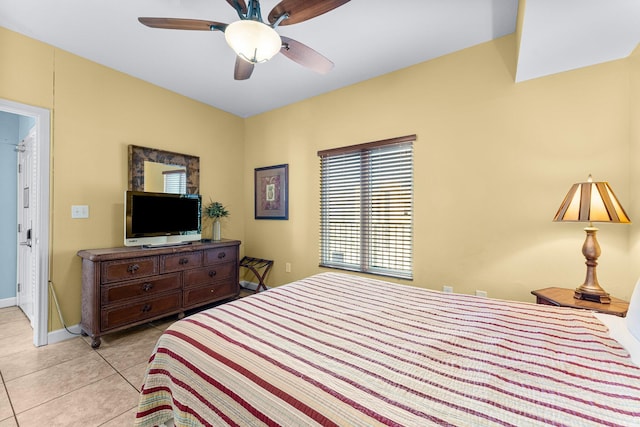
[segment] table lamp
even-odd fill
[[[577,183],[572,186],[554,217],[554,221],[589,222],[588,226],[584,228],[586,234],[586,238],[582,248],[582,252],[586,259],[587,270],[585,282],[574,291],[574,298],[598,302],[606,304],[611,302],[609,295],[599,284],[596,273],[597,260],[601,253],[596,237],[597,228],[591,224],[595,222],[630,223],[629,218],[607,182],[593,182],[591,175],[589,175],[587,182]]]

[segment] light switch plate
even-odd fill
[[[71,217],[74,218],[89,218],[89,206],[87,205],[72,205],[71,210]]]

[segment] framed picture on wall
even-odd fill
[[[255,181],[255,219],[263,219],[288,220],[288,164],[279,165],[259,168],[255,169],[254,177]]]

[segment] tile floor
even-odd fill
[[[32,332],[27,319],[18,307],[0,308],[0,375],[3,384],[0,390],[0,427],[62,426],[69,427],[77,426],[86,427],[93,426],[114,427],[131,426],[135,417],[139,389],[142,383],[147,361],[159,336],[178,316],[174,316],[102,337],[102,345],[96,350],[91,349],[89,337],[79,337],[37,348],[32,345]]]
[[[79,337],[38,348],[32,345],[32,332],[27,319],[18,307],[0,308],[0,374],[3,382],[0,392],[0,427],[59,426],[129,426],[133,424],[138,397],[147,361],[156,341],[165,328],[175,321],[176,315],[165,321],[152,323],[102,337],[102,343],[99,349],[93,350],[87,337]]]

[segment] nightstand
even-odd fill
[[[536,303],[538,304],[585,309],[618,316],[625,317],[628,309],[629,303],[623,300],[617,298],[611,297],[611,303],[607,304],[577,299],[574,298],[574,289],[561,288],[555,287],[546,288],[530,292],[536,296]]]

